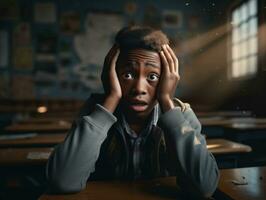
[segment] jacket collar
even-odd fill
[[[122,105],[119,105],[114,113],[114,114],[117,118],[117,122],[114,125],[117,130],[119,130],[119,132],[123,134],[126,133],[130,135],[132,137],[137,137],[133,130],[130,128],[122,111],[121,106]],[[142,137],[146,137],[150,133],[152,126],[154,126],[157,124],[159,116],[160,111],[159,106],[160,105],[156,104],[150,116],[148,124],[147,124],[140,135]]]

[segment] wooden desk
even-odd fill
[[[242,166],[262,166],[266,165],[266,153],[265,155],[266,149],[266,119],[264,118],[253,118],[247,119],[249,118],[245,119],[242,119],[233,121],[233,123],[225,126],[225,137],[231,140],[238,141],[236,142],[244,143],[252,147],[252,153],[240,162]]]
[[[81,109],[76,109],[72,111],[64,111],[63,112],[64,108],[61,108],[60,111],[54,112],[37,113],[33,114],[32,116],[36,118],[58,118],[56,119],[65,118],[73,118],[73,119],[77,116],[78,112]]]
[[[26,137],[18,139],[0,139],[0,147],[30,147],[36,146],[34,147],[46,146],[44,147],[52,146],[56,145],[61,142],[65,139],[66,135],[65,133],[56,133],[54,134],[34,134],[28,135],[31,137]],[[22,135],[23,137],[23,134],[18,135],[18,136]]]
[[[221,170],[221,176],[219,184],[219,191],[220,191],[228,198],[226,199],[245,200],[265,200],[266,198],[266,167],[254,167],[250,168],[245,168],[229,169]]]
[[[266,130],[266,123],[230,123],[232,124],[228,124],[224,125],[224,128],[240,131],[255,130]]]
[[[178,199],[179,193],[176,187],[175,177],[166,177],[168,178],[163,178],[152,180],[130,182],[106,181],[90,182],[85,190],[77,194],[59,195],[51,195],[45,194],[40,197],[39,200],[85,200],[92,199],[90,200],[99,199],[103,200],[107,199],[110,200],[115,199],[140,200],[144,199],[146,200],[151,199],[155,200],[168,199]],[[266,167],[259,168],[258,166],[253,168],[242,168],[221,170],[221,174],[218,189],[221,193],[219,196],[214,198],[218,200],[220,199],[249,200],[262,200],[266,199]]]
[[[26,157],[27,152],[35,152],[44,151],[46,153],[33,153],[31,154],[49,155],[53,149],[47,147],[53,147],[64,140],[67,134],[36,134],[29,137],[18,139],[6,139],[4,140],[0,139],[0,164],[20,164],[18,163],[25,164],[29,164],[37,162],[38,163],[44,163],[48,160],[48,156],[44,157],[40,160],[33,160],[31,163]],[[216,156],[231,156],[228,162],[231,162],[230,166],[237,166],[237,160],[235,157],[231,158],[238,153],[243,153],[251,151],[251,149],[249,146],[237,143],[222,139],[208,139],[207,142],[208,146],[207,146],[210,151]],[[217,158],[217,162],[219,165],[219,158]]]
[[[211,117],[200,117],[198,118],[202,125],[203,126],[218,126],[226,128],[240,128],[238,129],[245,128],[243,129],[248,128],[266,128],[266,118],[260,118],[242,117],[229,117],[231,118],[220,116],[213,116]]]
[[[229,124],[232,124],[232,122],[239,121],[243,121],[248,122],[251,120],[258,120],[258,118],[254,118],[250,117],[251,115],[252,114],[248,111],[245,112],[245,113],[237,111],[225,111],[221,112],[201,112],[197,113],[198,118],[202,125],[205,126],[221,126]],[[261,120],[260,118],[259,120]]]
[[[67,134],[60,133],[56,133],[54,134],[36,134],[30,137],[23,138],[19,139],[0,139],[0,147],[7,147],[36,146],[53,146],[57,144],[62,142],[65,138]],[[207,147],[209,151],[215,155],[218,154],[225,154],[240,153],[244,153],[249,152],[252,150],[250,146],[224,139],[207,139]]]
[[[18,124],[49,124],[54,123],[58,124],[67,123],[72,123],[73,119],[74,118],[68,117],[31,117],[33,118],[29,118],[18,121]]]
[[[222,127],[224,125],[230,124],[230,121],[227,119],[226,118],[217,116],[218,117],[200,117],[198,118],[202,126],[218,126]]]
[[[245,117],[249,117],[253,114],[252,113],[251,111],[235,111],[225,110],[223,111],[216,111],[200,112],[196,112],[196,115],[199,117],[215,117],[217,116],[229,118],[241,117],[241,118]]]
[[[65,132],[69,130],[71,126],[71,123],[64,121],[58,121],[60,122],[49,123],[45,123],[35,124],[37,123],[31,124],[14,124],[7,127],[4,130],[8,132],[19,133],[24,132],[47,132]]]
[[[224,128],[238,130],[242,131],[243,130],[257,130],[266,129],[266,118],[234,118],[229,121],[231,122],[226,124],[225,123]]]
[[[65,133],[57,133],[53,134],[34,134],[29,136],[31,137],[27,137],[19,139],[0,139],[0,147],[18,147],[27,146],[25,147],[34,146],[52,146],[56,145],[61,142],[65,139],[66,135]],[[243,153],[249,152],[252,151],[252,150],[250,146],[224,139],[207,139],[207,147],[209,151],[215,155],[222,154]]]
[[[234,133],[239,132],[242,136],[244,132],[259,131],[266,133],[266,118],[262,118],[242,117],[234,117],[214,116],[208,116],[204,117],[200,117],[198,118],[202,125],[202,129],[203,133],[209,137],[217,138],[219,137],[223,137],[235,140],[236,139],[232,137],[229,135],[233,132]],[[259,137],[266,138],[266,134],[263,135],[265,135],[264,137],[261,133]],[[254,137],[254,135],[252,132],[252,137]]]
[[[243,153],[251,152],[252,150],[252,148],[250,146],[224,139],[207,139],[207,147],[209,151],[215,155],[226,154]]]
[[[48,112],[55,112],[60,113],[61,111],[66,112],[75,112],[80,109],[80,108],[84,103],[84,101],[76,100],[56,99],[42,99],[38,100],[36,99],[22,100],[7,99],[3,100],[0,100],[0,112],[28,112],[36,113],[38,109],[38,107],[43,106],[47,107],[48,108]]]
[[[87,188],[81,192],[77,194],[61,195],[51,195],[45,194],[40,197],[39,200],[89,200],[87,199],[94,200],[96,199],[101,200],[145,200],[153,200],[172,199],[176,200],[179,194],[176,185],[176,181],[174,177],[167,177],[169,178],[164,178],[153,180],[140,181],[132,182],[106,181],[96,181],[90,182]]]
[[[44,165],[49,157],[49,156],[53,149],[51,148],[3,148],[5,149],[0,149],[0,165],[1,167],[6,166],[12,166],[31,165],[29,166],[36,165]]]

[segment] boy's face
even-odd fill
[[[144,118],[148,116],[153,109],[157,102],[157,88],[161,72],[161,63],[159,53],[151,51],[142,49],[134,49],[129,51],[120,53],[117,63],[117,72],[122,91],[123,98],[122,99],[122,104],[124,108],[126,113],[134,114],[134,116]]]

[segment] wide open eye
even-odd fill
[[[148,78],[149,81],[158,81],[159,79],[159,75],[155,73],[150,73],[152,74],[149,74],[147,78]]]
[[[123,78],[129,80],[129,79],[133,79],[133,77],[132,73],[126,72],[127,73],[123,73],[122,76]]]

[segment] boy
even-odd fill
[[[207,151],[205,138],[200,134],[201,126],[188,104],[183,103],[177,99],[173,98],[179,79],[178,66],[178,61],[173,51],[169,46],[168,38],[160,31],[144,27],[127,27],[118,32],[115,45],[111,49],[106,57],[101,77],[105,93],[104,95],[92,95],[81,110],[80,116],[74,123],[65,141],[58,145],[49,159],[47,166],[47,176],[50,189],[55,192],[78,192],[84,188],[88,180],[111,179],[134,179],[152,178],[172,175],[176,176],[178,187],[184,192],[198,198],[211,196],[218,185],[219,173],[216,162],[212,154]]]

